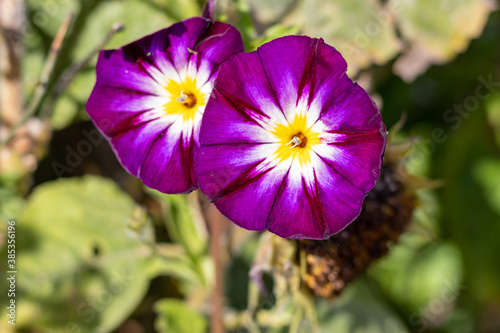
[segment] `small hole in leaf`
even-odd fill
[[[97,257],[101,255],[101,251],[100,247],[96,244],[92,247],[94,248],[92,249],[94,257]]]

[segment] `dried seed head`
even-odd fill
[[[375,187],[369,193],[364,201],[362,211],[358,218],[344,230],[324,241],[306,240],[298,241],[301,251],[305,251],[305,265],[306,271],[303,284],[319,297],[332,298],[341,293],[345,286],[366,270],[374,261],[387,253],[389,244],[396,243],[401,233],[405,231],[411,219],[416,203],[414,191],[408,189],[407,182],[403,182],[397,164],[386,161],[382,169],[380,177]]]

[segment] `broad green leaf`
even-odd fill
[[[493,182],[493,179],[477,179],[477,173],[485,166],[481,166],[485,161],[498,160],[498,150],[488,127],[485,110],[480,108],[469,117],[456,132],[451,132],[450,137],[440,151],[435,155],[436,163],[436,176],[445,180],[447,185],[437,191],[442,209],[441,229],[444,235],[461,249],[464,265],[467,269],[465,284],[468,288],[464,291],[469,302],[469,306],[475,309],[483,309],[500,297],[500,267],[498,263],[498,253],[500,253],[500,244],[497,236],[500,232],[500,215],[487,196],[492,194],[484,187],[485,182]],[[489,165],[488,172],[492,169]]]
[[[289,35],[293,35],[297,34],[301,29],[297,26],[285,26],[281,24],[276,24],[266,30],[264,34],[258,38],[253,41],[252,45],[252,49],[256,49],[260,46],[277,38]]]
[[[197,258],[203,255],[207,249],[207,234],[206,229],[200,208],[190,204],[187,195],[166,195],[154,190],[149,191],[159,199],[162,205],[165,217],[164,220],[168,232],[173,241],[183,246],[192,258]],[[195,201],[197,193],[192,193],[190,200]]]
[[[333,302],[332,301],[320,300],[317,305],[319,318],[321,325],[322,332],[377,333],[385,333],[389,332],[402,333],[410,332],[394,312],[391,311],[374,293],[364,281],[358,279],[355,283],[348,287],[338,299]],[[305,330],[299,331],[304,332]]]
[[[180,245],[174,244],[157,244],[158,251],[157,255],[154,257],[149,268],[151,276],[166,275],[172,276],[182,282],[184,282],[191,286],[198,286],[203,284],[204,282],[199,273],[199,269],[190,259],[185,253],[185,250]]]
[[[494,1],[472,0],[390,0],[388,5],[394,8],[402,36],[411,46],[395,64],[394,71],[406,81],[412,81],[432,64],[440,64],[454,59],[458,53],[465,52],[472,38],[478,37],[481,33],[490,13],[495,8]]]
[[[144,212],[112,182],[95,176],[60,180],[38,186],[29,199],[25,209],[16,221],[16,236],[17,300],[19,317],[16,326],[60,331],[67,330],[86,332],[106,332],[114,328],[126,318],[143,298],[149,283],[147,271],[151,251],[148,245],[152,240],[151,230]],[[5,317],[5,301],[2,297],[2,317]],[[1,252],[2,257],[6,257],[5,248]],[[3,279],[0,288],[5,291]]]
[[[71,13],[77,13],[82,8],[79,0],[55,0],[51,1],[27,0],[27,6],[31,15],[30,21],[33,26],[32,28],[28,30],[28,37],[31,37],[35,35],[37,31],[41,31],[50,38],[54,36],[67,15]],[[94,2],[97,0],[91,0],[87,2]]]
[[[447,298],[447,306],[451,306],[455,300],[464,290],[463,281],[463,270],[460,253],[456,247],[449,243],[440,243],[424,246],[417,244],[421,242],[411,235],[405,235],[405,243],[394,246],[388,256],[376,265],[371,271],[386,292],[399,304],[409,311],[414,312],[433,301],[442,299],[444,294]]]
[[[485,159],[477,163],[474,170],[473,170],[475,178],[479,184],[481,184],[483,187],[486,200],[490,205],[492,209],[497,211],[500,215],[500,159]]]
[[[187,332],[192,333],[205,333],[207,329],[207,323],[206,318],[187,305],[183,301],[176,299],[163,299],[154,304],[154,306],[158,316],[155,323],[156,330],[161,333],[183,333]]]
[[[166,15],[166,13],[153,6],[149,5],[147,1],[133,0],[127,0],[115,1],[105,1],[100,5],[98,10],[94,11],[87,19],[81,39],[75,51],[75,55],[78,60],[84,57],[101,42],[105,35],[111,28],[113,24],[119,22],[123,23],[125,27],[123,31],[116,34],[110,42],[104,47],[108,49],[117,48],[150,34],[156,31],[167,27],[176,21]],[[190,4],[190,1],[185,2]],[[189,17],[188,14],[185,18]]]
[[[17,192],[15,186],[11,186],[1,184],[0,189],[0,221],[6,222],[13,219],[18,216],[24,206],[26,202]]]
[[[81,108],[75,99],[71,96],[69,94],[65,94],[58,99],[56,106],[53,111],[51,115],[51,125],[54,130],[60,130],[70,125],[76,117]]]
[[[382,6],[378,0],[306,0],[300,2],[298,6],[285,18],[284,23],[290,25],[298,25],[302,27],[302,33],[312,37],[323,38],[325,42],[337,48],[345,58],[348,64],[348,75],[356,74],[359,70],[375,64],[382,65],[397,55],[400,49],[400,43],[396,35],[393,17],[390,7]]]
[[[233,0],[225,9],[229,12],[227,17],[222,17],[222,21],[226,21],[236,27],[241,34],[244,45],[247,52],[252,51],[252,44],[257,35],[257,31],[252,18],[252,10],[251,6],[249,2],[245,0]],[[220,5],[219,5],[219,7],[225,7]]]
[[[165,12],[160,11],[144,2],[136,0],[126,0],[124,1],[105,1],[86,18],[81,36],[73,52],[75,61],[85,58],[99,45],[113,24],[120,22],[125,24],[125,30],[115,34],[105,48],[118,48],[172,24],[173,20],[167,17]],[[93,68],[78,74],[68,87],[66,93],[59,99],[54,108],[52,119],[56,128],[61,128],[70,124],[78,114],[85,115],[84,106],[95,84],[95,73]],[[92,63],[95,64],[96,55]]]
[[[497,94],[493,94],[486,104],[486,109],[488,121],[494,132],[495,137],[498,145],[500,148],[500,93],[495,93]]]

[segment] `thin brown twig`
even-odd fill
[[[72,81],[78,73],[84,69],[98,52],[106,46],[106,45],[112,38],[117,32],[123,31],[124,27],[124,23],[114,23],[111,28],[106,35],[102,40],[82,61],[76,62],[66,69],[57,81],[53,90],[50,104],[49,102],[46,108],[45,105],[42,114],[45,118],[50,116],[50,112],[53,108],[54,104],[58,97],[62,95],[66,90]]]
[[[5,140],[0,143],[0,147],[5,145],[13,138],[15,133],[38,109],[48,93],[47,88],[51,75],[60,53],[61,47],[64,41],[74,16],[73,14],[68,14],[59,29],[51,45],[51,49],[50,50],[43,68],[41,74],[39,81],[30,102],[22,119],[13,127]]]
[[[4,0],[0,2],[1,6],[0,15],[0,112],[0,118],[7,128],[15,125],[22,118],[22,103],[23,99],[22,94],[21,64],[22,58],[24,52],[23,37],[25,26],[25,5],[23,0]]]

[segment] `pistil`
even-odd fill
[[[298,135],[293,136],[293,137],[290,142],[289,141],[286,145],[294,144],[288,149],[291,149],[298,146],[301,147],[305,147],[305,146],[307,142],[307,138],[301,133],[296,134]]]
[[[181,91],[180,97],[175,99],[179,102],[182,103],[188,107],[191,108],[196,105],[197,99],[196,101],[196,97],[192,94],[185,94],[184,91]]]

